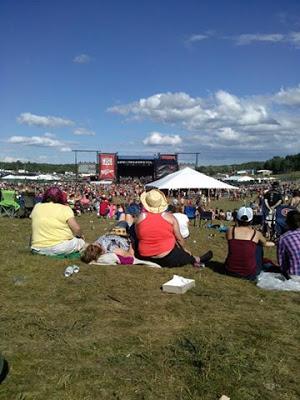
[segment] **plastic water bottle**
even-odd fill
[[[73,271],[73,266],[68,266],[65,270],[64,272],[64,276],[67,277],[71,276],[73,274],[74,270]]]
[[[73,267],[73,273],[78,273],[80,269],[80,267],[76,265],[71,266]]]

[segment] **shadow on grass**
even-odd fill
[[[3,382],[8,374],[9,370],[8,362],[0,355],[0,385]]]
[[[208,262],[206,266],[213,271],[219,274],[226,275],[225,270],[224,263],[223,263],[216,261],[211,260],[211,261]]]

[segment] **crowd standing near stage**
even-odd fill
[[[88,182],[58,183],[55,191],[53,187],[49,190],[49,184],[26,183],[13,184],[1,181],[0,190],[12,189],[16,191],[16,198],[20,205],[20,217],[29,197],[32,199],[33,251],[49,255],[54,247],[54,253],[83,250],[84,238],[77,219],[84,213],[94,213],[100,218],[126,222],[128,231],[133,226],[138,227],[132,238],[133,242],[137,241],[138,245],[131,246],[139,256],[146,259],[155,259],[163,266],[175,266],[189,264],[201,266],[201,257],[192,255],[185,247],[185,240],[189,235],[189,222],[193,219],[199,222],[202,213],[210,213],[210,221],[220,221],[219,226],[225,221],[236,223],[236,228],[227,231],[228,253],[225,265],[228,273],[246,278],[251,275],[251,279],[257,275],[254,271],[256,267],[255,256],[258,244],[268,245],[271,233],[267,229],[261,233],[253,230],[249,225],[254,219],[260,217],[265,226],[272,225],[276,209],[282,204],[289,205],[293,210],[287,219],[287,232],[281,231],[277,238],[279,266],[286,272],[300,275],[300,223],[299,219],[300,207],[300,194],[299,187],[292,183],[279,184],[275,182],[272,186],[264,184],[252,184],[233,191],[221,190],[209,190],[168,191],[168,207],[161,207],[159,212],[153,212],[153,208],[147,204],[148,194],[144,190],[143,180],[127,178],[120,182],[108,185],[98,185]],[[213,201],[222,199],[251,201],[241,219],[241,209],[222,209],[210,206]],[[165,235],[170,240],[163,246],[160,237],[161,248],[154,247],[157,233],[154,228],[159,221],[160,227],[166,229]],[[240,256],[251,253],[251,264],[245,274],[241,273],[239,265],[248,263],[238,261]],[[107,241],[102,239],[95,242],[93,250],[95,254],[103,251],[103,244]],[[59,237],[55,231],[60,223],[65,233]],[[149,240],[144,238],[153,228],[153,232]],[[46,221],[45,216],[51,214],[52,222]],[[123,250],[119,251],[117,246],[114,251],[121,256]],[[240,250],[246,243],[248,247],[245,252]],[[165,198],[163,193],[157,190],[156,193],[162,193],[161,199]],[[187,210],[194,213],[192,218]],[[175,258],[184,260],[175,262]],[[148,229],[141,229],[145,225]],[[123,253],[124,257],[130,253]],[[169,258],[163,262],[168,254]]]

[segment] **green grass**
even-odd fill
[[[78,261],[80,272],[69,278],[63,277],[63,271],[70,261],[31,255],[27,249],[31,221],[2,218],[0,222],[0,233],[2,238],[0,324],[0,350],[9,362],[10,370],[8,377],[0,386],[0,400],[26,400],[49,399],[58,400],[137,399],[193,399],[216,400],[224,393],[233,400],[295,400],[300,398],[297,370],[299,371],[299,294],[263,291],[251,283],[220,275],[207,268],[199,272],[189,267],[159,270],[138,266],[121,266],[115,267],[87,266]],[[194,253],[199,254],[211,248],[214,252],[216,262],[223,263],[226,253],[226,241],[223,235],[217,233],[215,238],[208,239],[209,229],[193,227],[188,243]],[[196,287],[183,295],[173,295],[162,293],[159,287],[175,273],[196,280]],[[108,222],[84,214],[79,220],[90,242],[110,227]],[[272,257],[275,252],[265,254]]]
[[[299,181],[300,179],[300,171],[293,171],[291,172],[280,174],[275,175],[276,178],[282,181]]]

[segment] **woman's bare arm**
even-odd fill
[[[66,221],[71,230],[74,235],[74,236],[83,238],[84,240],[84,237],[81,231],[81,229],[75,218],[76,217],[72,217]]]
[[[264,246],[267,247],[271,247],[275,246],[275,243],[270,241],[267,241],[267,240],[263,235],[261,232],[257,232],[259,242]]]

